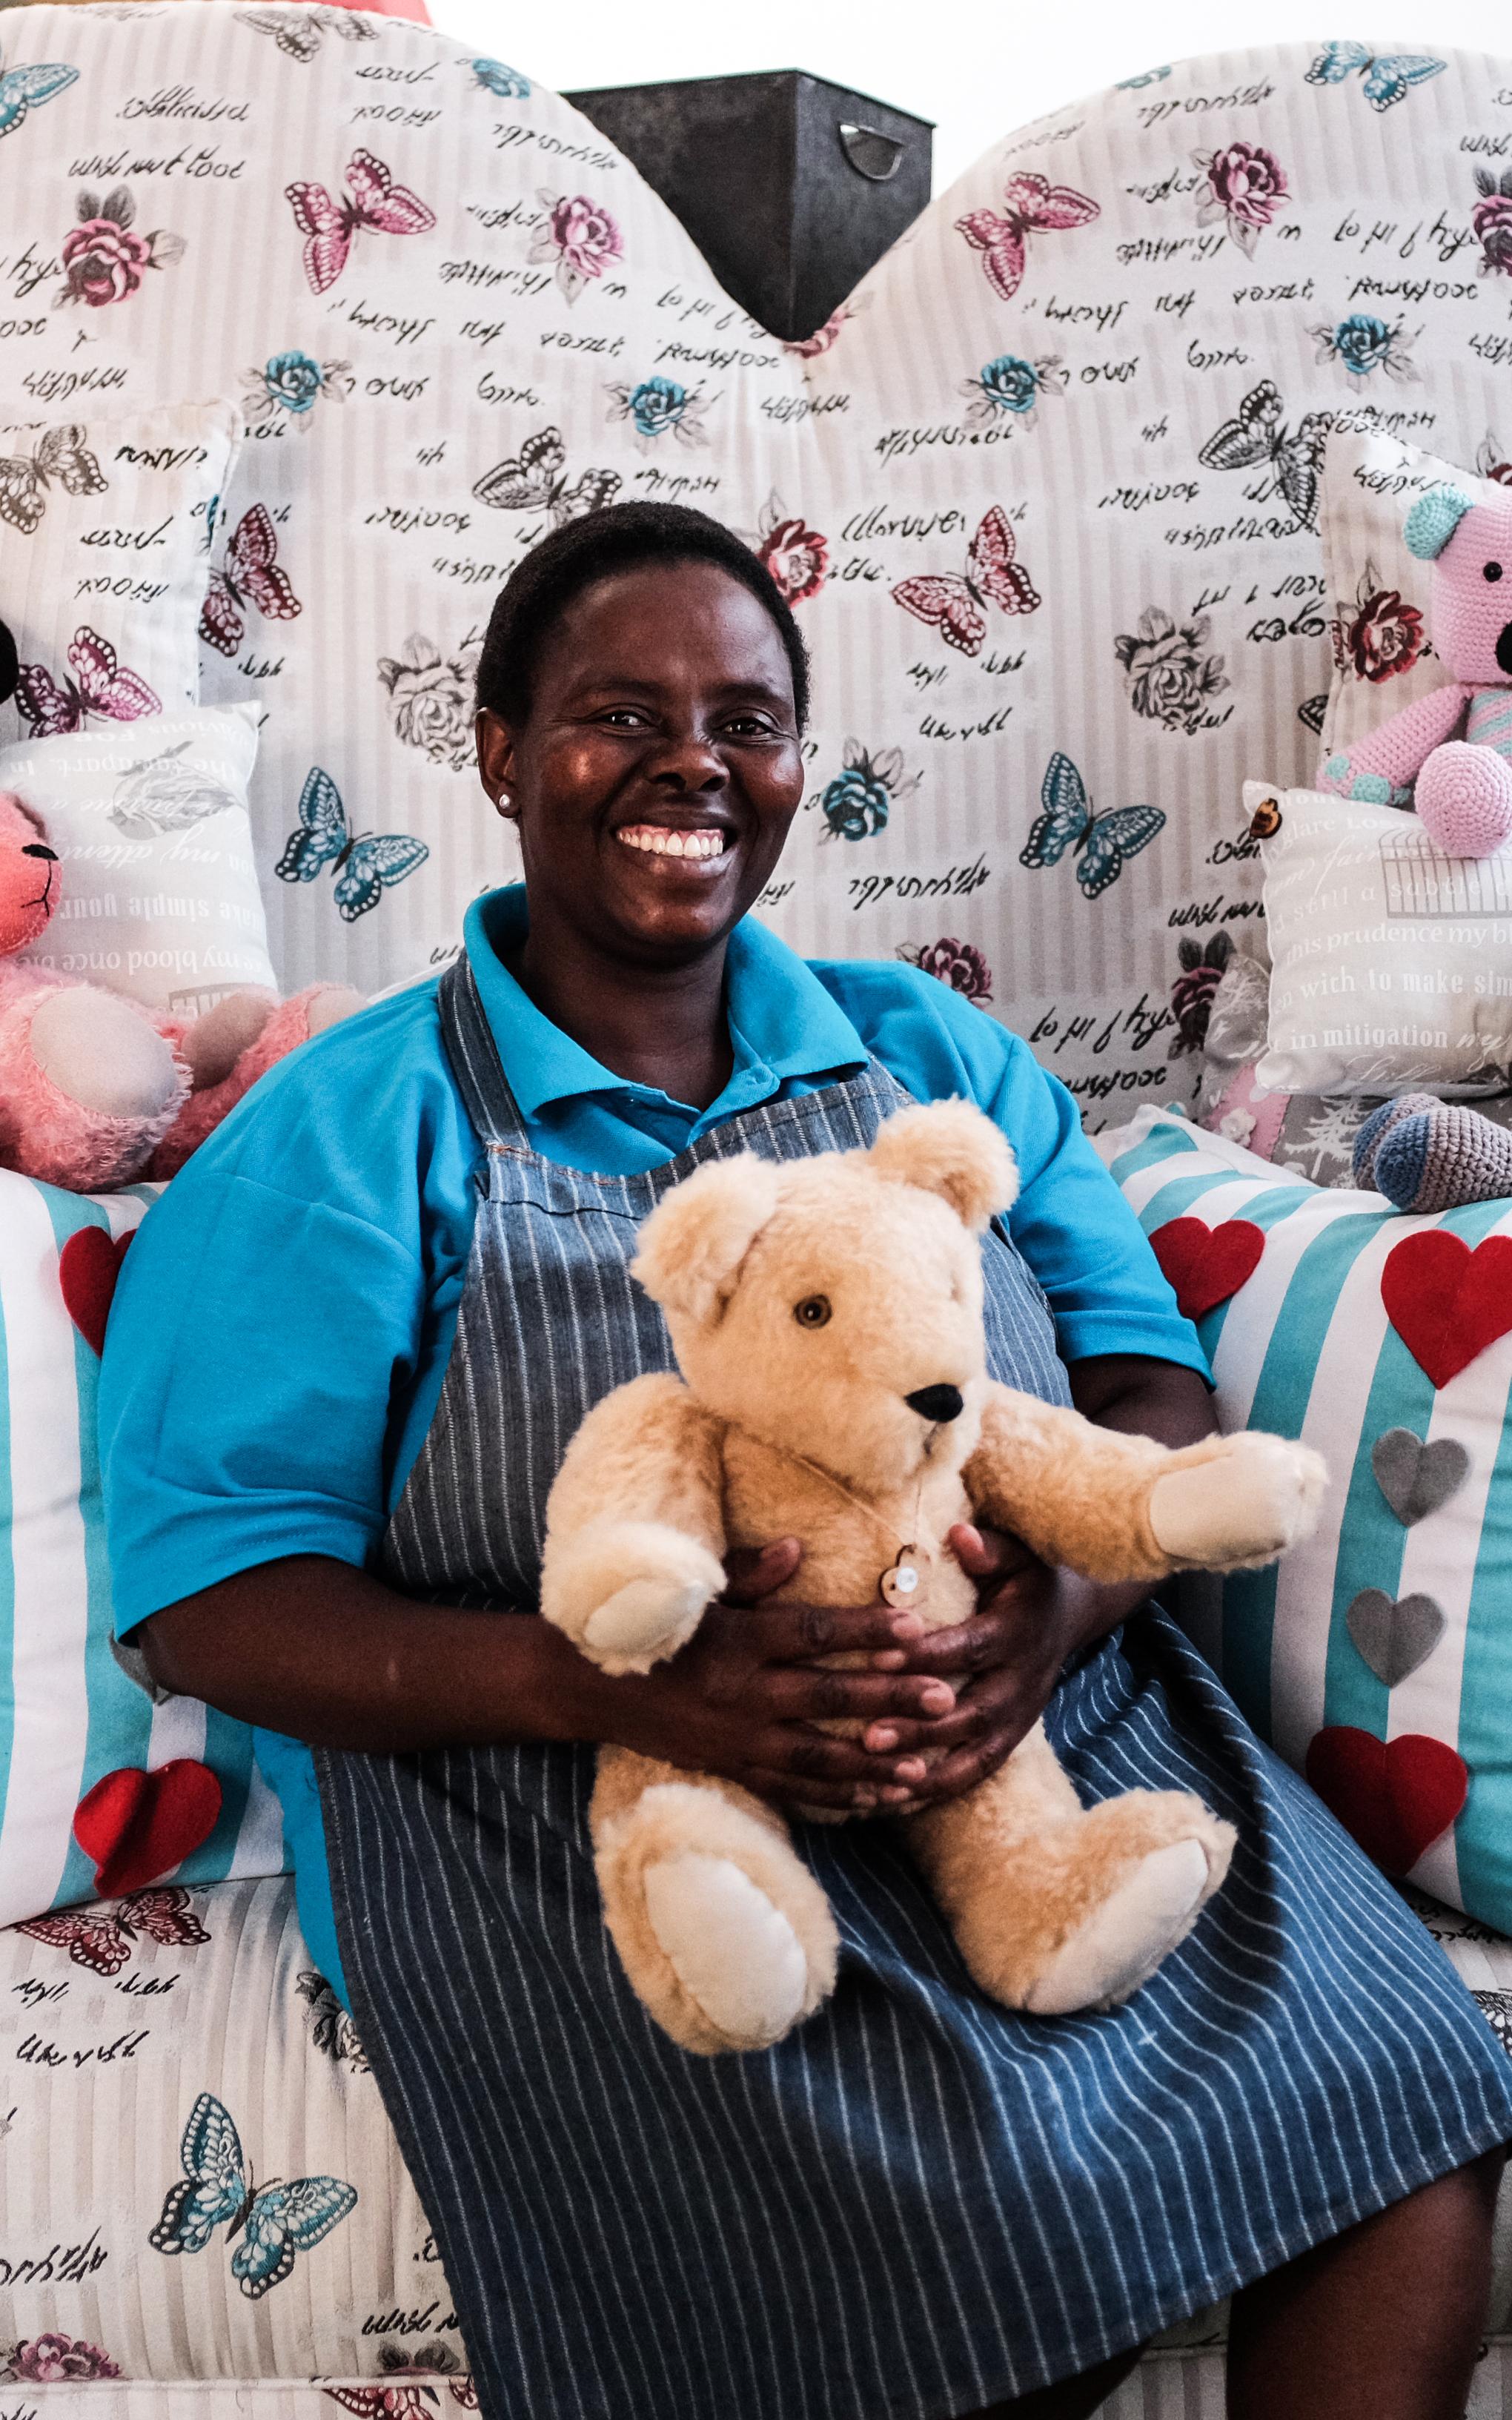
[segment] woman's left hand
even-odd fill
[[[1004,1763],[1044,1710],[1069,1655],[1123,1618],[1126,1591],[1098,1590],[1045,1565],[1019,1539],[961,1523],[950,1529],[946,1543],[978,1588],[978,1609],[966,1621],[933,1632],[908,1651],[908,1670],[948,1679],[958,1690],[955,1712],[928,1724],[888,1719],[870,1726],[863,1744],[872,1750],[903,1752],[927,1746],[937,1756],[923,1781],[913,1785],[905,1811],[966,1792]]]

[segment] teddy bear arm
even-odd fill
[[[1154,1485],[1170,1457],[1155,1441],[1098,1427],[1075,1411],[995,1386],[984,1412],[980,1438],[962,1475],[972,1507],[984,1520],[1023,1539],[1046,1563],[1067,1566],[1092,1579],[1111,1581],[1164,1577],[1171,1568],[1151,1529],[1147,1507]]]
[[[548,1499],[540,1610],[609,1673],[645,1672],[684,1644],[724,1583],[722,1423],[700,1405],[679,1379],[656,1374],[634,1381],[603,1399],[585,1419],[570,1444]]]
[[[548,1536],[558,1540],[593,1523],[620,1520],[666,1523],[721,1558],[725,1548],[721,1443],[724,1424],[699,1404],[681,1378],[656,1373],[627,1383],[602,1399],[586,1417],[569,1445],[548,1501]]]
[[[1455,735],[1464,719],[1473,691],[1467,684],[1451,683],[1415,700],[1343,753],[1330,758],[1320,779],[1322,786],[1350,795],[1360,779],[1377,779],[1394,787],[1406,787],[1416,778],[1429,753]]]

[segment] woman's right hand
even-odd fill
[[[686,1769],[716,1773],[779,1804],[858,1812],[905,1803],[927,1768],[918,1754],[881,1753],[814,1727],[841,1719],[866,1725],[890,1716],[914,1722],[942,1719],[953,1711],[956,1692],[947,1681],[891,1668],[924,1634],[921,1620],[881,1602],[856,1607],[817,1606],[799,1602],[762,1603],[793,1577],[802,1557],[798,1543],[791,1539],[728,1558],[726,1592],[707,1609],[693,1637],[673,1656],[644,1676],[601,1677],[594,1693],[597,1736]],[[840,1653],[865,1654],[868,1668],[830,1669],[815,1660]]]

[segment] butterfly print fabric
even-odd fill
[[[412,235],[429,231],[436,224],[434,212],[413,193],[394,180],[385,163],[364,149],[357,151],[346,171],[346,189],[335,201],[322,185],[299,180],[285,189],[298,229],[304,235],[303,266],[311,288],[318,296],[333,284],[346,268],[355,236],[363,228],[393,235]]]
[[[535,80],[528,54],[491,59],[421,24],[309,6],[11,11],[0,71],[71,70],[0,145],[7,260],[40,270],[0,269],[0,373],[12,429],[0,442],[0,593],[12,594],[15,550],[69,541],[48,621],[20,650],[52,683],[51,712],[91,714],[68,649],[87,627],[165,704],[186,702],[165,638],[176,628],[208,703],[255,699],[265,715],[254,797],[258,867],[282,984],[341,976],[372,992],[448,953],[469,899],[518,866],[474,782],[465,725],[468,653],[513,565],[554,525],[630,496],[692,503],[752,539],[787,587],[817,665],[810,798],[758,912],[799,950],[991,970],[987,1011],[1025,1032],[1095,1124],[1190,1090],[1192,1053],[1168,1059],[1180,937],[1255,941],[1262,885],[1240,803],[1242,781],[1310,779],[1319,738],[1301,711],[1329,689],[1333,613],[1320,553],[1329,447],[1358,414],[1466,468],[1495,440],[1505,460],[1512,202],[1499,191],[1512,67],[1418,41],[1264,43],[1217,60],[1173,60],[998,138],[810,337],[781,346],[722,294],[686,234],[605,137]],[[186,616],[157,598],[143,463],[121,458],[119,418],[181,396],[236,397],[241,450],[197,528],[200,592]],[[165,228],[185,249],[116,300],[49,309],[82,189],[103,206],[121,188],[134,207],[103,251]],[[1024,861],[1055,757],[1075,769],[1088,810],[1064,776],[1038,863]],[[109,488],[71,494],[59,473],[81,470],[74,429]],[[151,113],[180,87],[210,115],[179,122]],[[200,171],[137,168],[186,147]],[[1103,821],[1139,809],[1164,819],[1148,831]],[[898,751],[906,798],[875,776]]]

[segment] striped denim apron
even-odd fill
[[[1241,1830],[1230,1878],[1189,1938],[1128,2006],[1105,2015],[1039,2020],[1003,2010],[975,1990],[905,1852],[882,1822],[794,1829],[835,1911],[843,1945],[839,1987],[827,2007],[770,2052],[706,2060],[675,2049],[629,1991],[603,1926],[587,1827],[594,1750],[556,1745],[316,1758],[342,1956],[357,2024],[438,2241],[489,2420],[947,2420],[1090,2366],[1512,2135],[1512,2068],[1436,1946],[1302,1784],[1258,1745],[1209,1669],[1154,1607],[1067,1670],[1045,1715],[1050,1736],[1086,1801],[1136,1785],[1195,1789]],[[609,1178],[555,1165],[530,1148],[465,961],[441,983],[442,1030],[487,1166],[453,1354],[433,1423],[383,1542],[385,1575],[418,1599],[532,1606],[547,1496],[563,1448],[585,1410],[609,1388],[671,1361],[661,1316],[627,1277],[637,1224],[696,1165],[747,1148],[779,1158],[867,1142],[903,1092],[878,1065],[818,1093],[739,1114],[651,1173]],[[994,1373],[1052,1401],[1069,1396],[1042,1293],[1001,1228],[983,1242]]]

